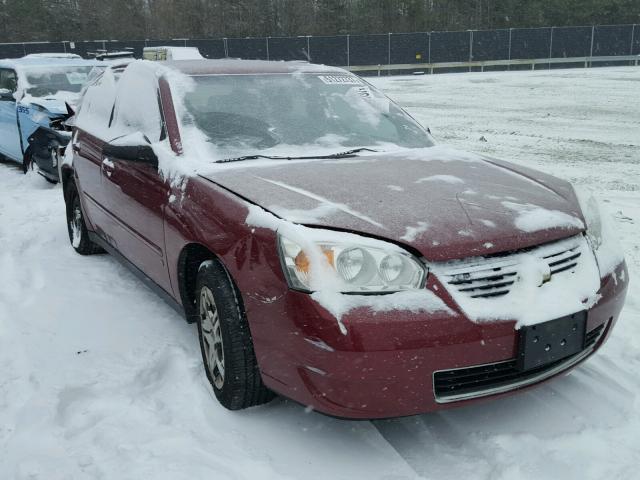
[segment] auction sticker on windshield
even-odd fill
[[[319,75],[320,80],[326,84],[353,85],[361,85],[364,83],[356,77],[349,75]]]

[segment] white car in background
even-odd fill
[[[58,57],[53,54],[34,54],[23,58],[0,60],[0,156],[22,165],[25,172],[35,167],[44,178],[53,183],[58,182],[58,168],[59,160],[72,134],[64,123],[72,114],[83,87],[95,74],[94,70],[105,69],[103,64],[68,54]]]

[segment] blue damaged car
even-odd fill
[[[95,74],[94,69],[106,68],[104,63],[76,58],[60,58],[41,56],[29,56],[18,59],[0,60],[0,155],[8,159],[22,164],[25,173],[30,169],[35,169],[49,181],[54,183],[58,181],[58,164],[71,135],[70,130],[64,123],[72,114],[83,87]]]

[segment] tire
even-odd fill
[[[247,319],[237,291],[226,270],[218,261],[210,260],[202,263],[198,272],[196,286],[196,310],[198,314],[197,322],[199,339],[205,372],[218,401],[228,410],[238,410],[266,403],[274,397],[273,393],[265,387],[262,381],[254,351],[253,343]]]
[[[67,187],[65,196],[66,202],[66,212],[68,232],[71,245],[78,254],[85,255],[91,255],[105,252],[104,250],[90,240],[84,219],[84,215],[82,211],[79,194],[74,183],[70,182]]]

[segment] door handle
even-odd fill
[[[101,166],[103,173],[110,177],[113,173],[115,169],[115,166],[113,162],[107,158],[104,158],[102,162]]]
[[[81,150],[79,145],[75,143],[72,143],[72,148],[73,152],[80,154]]]

